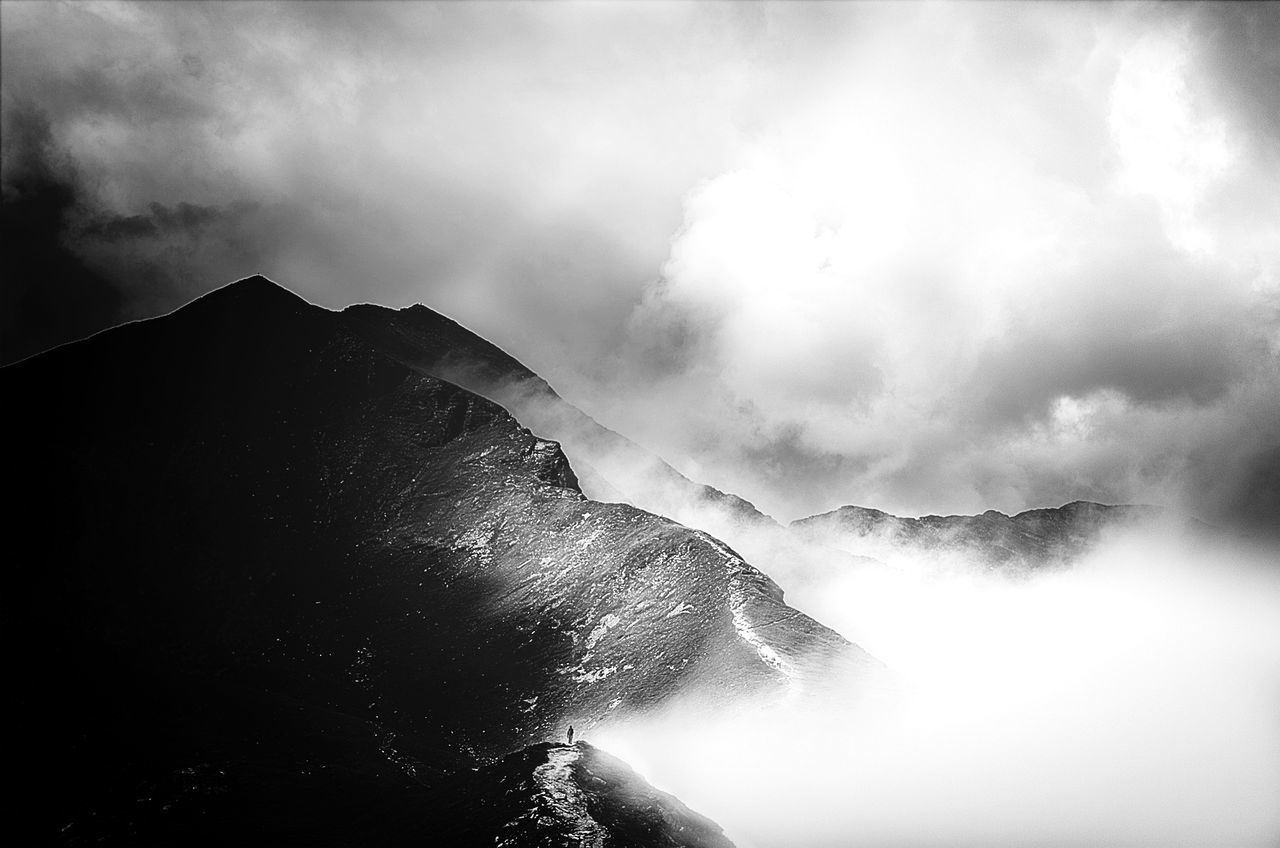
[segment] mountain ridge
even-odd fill
[[[1113,505],[1077,500],[1056,508],[1033,508],[1010,515],[991,509],[975,515],[927,515],[916,518],[901,517],[873,508],[849,505],[791,522],[787,528],[808,537],[833,536],[843,542],[843,549],[879,558],[904,550],[968,556],[998,567],[1041,567],[1073,561],[1093,549],[1106,531],[1167,516],[1167,512],[1156,506],[1127,504]]]
[[[622,761],[581,740],[571,744],[552,742],[535,744],[455,779],[440,791],[448,825],[435,835],[453,844],[483,846],[571,845],[627,848],[733,848],[720,827],[670,795],[653,788]]]
[[[599,487],[589,494],[618,494],[634,505],[688,523],[695,511],[679,507],[709,504],[727,510],[734,519],[779,527],[778,523],[741,497],[689,479],[657,455],[594,420],[575,405],[565,400],[541,377],[497,346],[451,319],[419,303],[399,310],[374,304],[356,304],[341,311],[362,332],[379,341],[403,363],[416,370],[437,376],[494,400],[513,411],[520,420],[566,445],[568,451],[591,468],[584,476]],[[719,526],[701,528],[714,532]]]
[[[683,694],[726,705],[742,696],[791,697],[845,667],[874,674],[879,665],[837,634],[784,605],[778,586],[717,539],[630,506],[592,502],[581,493],[571,461],[555,442],[535,436],[499,405],[390,357],[339,317],[261,278],[211,293],[164,317],[128,324],[0,369],[0,384],[17,414],[3,421],[10,444],[20,445],[5,480],[14,538],[25,550],[9,570],[1,627],[10,644],[23,645],[10,670],[16,723],[25,730],[7,746],[10,767],[24,778],[15,793],[16,829],[37,841],[217,844],[239,830],[274,844],[360,844],[370,809],[380,811],[388,843],[409,842],[426,827],[424,797],[453,776],[554,735],[569,721],[584,731]]]

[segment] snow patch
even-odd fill
[[[731,564],[743,564],[741,559],[730,551],[728,548],[716,539],[705,533],[700,532],[699,535],[717,551],[729,560]]]
[[[592,630],[587,639],[586,646],[590,650],[607,634],[608,630],[617,625],[620,620],[619,616],[610,612],[602,617],[599,624]]]
[[[576,675],[572,678],[574,682],[581,683],[593,683],[598,682],[617,672],[618,666],[609,666],[589,672],[584,671]]]

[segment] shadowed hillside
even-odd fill
[[[380,842],[414,841],[430,829],[422,794],[453,775],[553,735],[569,720],[586,729],[604,718],[647,709],[679,693],[700,692],[711,701],[801,691],[837,666],[872,670],[876,663],[840,637],[784,605],[779,588],[715,539],[626,505],[587,501],[559,445],[533,435],[493,402],[407,367],[336,314],[311,305],[260,277],[221,289],[164,318],[127,325],[1,370],[10,444],[20,446],[7,476],[13,533],[29,552],[12,563],[4,605],[5,637],[19,650],[9,679],[18,728],[7,759],[25,777],[18,792],[19,829],[77,844],[99,840],[219,842],[236,835],[288,844],[361,844],[375,821]]]

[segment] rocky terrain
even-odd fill
[[[920,518],[904,518],[866,507],[848,506],[792,522],[789,529],[802,539],[816,539],[852,554],[888,561],[903,555],[915,556],[960,557],[995,568],[1039,568],[1055,564],[1068,564],[1093,549],[1105,531],[1163,517],[1162,511],[1154,507],[1127,505],[1112,506],[1077,500],[1058,508],[1028,510],[1011,516],[992,510],[976,515],[925,516]]]
[[[699,841],[682,841],[682,808],[646,791],[592,749],[530,749],[572,722],[588,735],[593,725],[694,692],[709,704],[745,695],[793,698],[839,669],[872,674],[878,665],[855,646],[784,604],[778,587],[715,538],[625,504],[588,501],[560,445],[529,432],[499,405],[425,372],[394,328],[313,306],[263,278],[250,278],[208,295],[169,316],[123,326],[0,370],[11,459],[5,478],[12,549],[3,604],[4,634],[14,656],[8,675],[11,715],[5,760],[18,779],[9,829],[32,842],[162,844],[421,844],[454,818],[441,804],[465,777],[504,797],[512,751],[538,775],[570,769],[605,845],[724,844],[693,817]],[[645,798],[641,809],[592,798],[592,774]],[[451,339],[418,327],[413,337],[424,349],[447,350]]]
[[[561,397],[544,379],[491,343],[421,304],[398,310],[363,303],[343,309],[341,317],[349,329],[367,339],[387,355],[418,372],[439,377],[495,401],[540,435],[559,441],[573,458],[583,491],[594,500],[628,503],[720,536],[731,524],[777,529],[780,525],[743,498],[688,479],[658,456],[604,426]]]
[[[472,773],[466,773],[442,786],[436,794],[445,826],[435,835],[456,844],[503,848],[578,846],[593,848],[733,848],[718,825],[684,806],[677,798],[652,788],[622,761],[582,741],[572,745],[543,743],[518,751]]]

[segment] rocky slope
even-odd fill
[[[585,742],[571,745],[544,743],[516,752],[475,772],[461,775],[437,789],[432,803],[442,812],[439,819],[446,823],[435,836],[453,844],[505,848],[529,846],[611,848],[733,848],[718,825],[684,806],[678,799],[654,789],[624,763]]]
[[[1163,514],[1155,507],[1124,505],[1115,506],[1079,501],[1058,508],[1029,510],[1011,516],[992,510],[976,515],[925,516],[920,518],[902,518],[874,509],[848,505],[832,511],[792,522],[790,527],[800,538],[821,540],[853,554],[889,561],[903,555],[950,556],[1001,568],[1038,568],[1053,564],[1068,563],[1091,551],[1106,530],[1159,518]]]
[[[734,523],[776,528],[779,524],[741,497],[688,479],[660,457],[602,425],[557,394],[545,380],[493,344],[421,304],[396,311],[379,305],[363,304],[349,307],[340,314],[347,327],[398,361],[421,373],[439,377],[500,403],[522,423],[542,435],[559,441],[574,461],[584,492],[596,500],[625,502],[717,535]]]
[[[0,370],[12,460],[5,478],[12,550],[3,602],[4,636],[16,653],[8,678],[13,714],[5,761],[20,778],[11,831],[62,842],[340,844],[417,842],[439,825],[422,799],[466,770],[547,738],[571,721],[582,729],[687,693],[712,702],[747,693],[793,697],[839,668],[873,672],[876,664],[858,649],[783,603],[779,588],[714,538],[631,507],[588,501],[558,444],[536,437],[493,402],[403,364],[405,357],[338,314],[310,305],[262,278],[252,278],[217,291],[164,318],[128,325]]]

